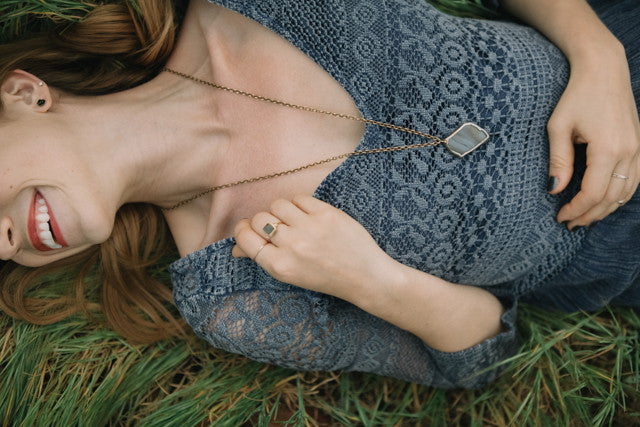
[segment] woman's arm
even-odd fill
[[[453,352],[474,346],[499,333],[502,329],[500,318],[504,310],[498,299],[483,289],[450,283],[428,274],[400,264],[384,253],[363,227],[345,213],[312,197],[296,197],[292,202],[281,200],[274,202],[270,211],[257,214],[251,221],[243,220],[237,226],[235,232],[237,245],[233,252],[235,256],[250,256],[277,280],[304,288],[338,297],[351,303],[374,315],[416,335],[429,346],[440,351]],[[268,244],[263,229],[266,223],[281,223]]]
[[[500,2],[506,11],[541,32],[562,51],[572,64],[591,57],[595,59],[616,57],[620,59],[624,58],[624,48],[620,43],[601,21],[595,13],[584,0],[501,0]]]
[[[381,260],[377,279],[366,286],[355,287],[361,292],[354,292],[350,301],[364,310],[414,334],[431,347],[443,352],[455,352],[471,347],[499,334],[502,329],[500,318],[504,312],[504,308],[498,299],[486,290],[472,286],[454,284],[418,270],[406,266],[387,257],[386,264]]]
[[[501,4],[507,11],[538,30],[563,51],[570,63],[571,73],[567,87],[548,123],[548,131],[550,142],[550,189],[552,194],[558,193],[566,187],[573,173],[574,150],[573,143],[587,143],[587,167],[582,183],[581,191],[559,211],[557,218],[558,222],[566,222],[569,228],[589,224],[606,216],[632,197],[640,180],[640,123],[630,83],[630,75],[624,48],[584,0],[502,0]],[[615,171],[617,178],[612,176]]]
[[[174,289],[175,301],[180,313],[197,334],[211,343],[214,347],[241,354],[257,361],[300,370],[326,371],[341,370],[368,372],[441,388],[465,387],[474,388],[482,387],[495,379],[505,365],[500,363],[516,353],[518,348],[515,334],[516,302],[504,300],[507,310],[501,319],[504,326],[504,332],[473,347],[455,353],[438,351],[430,347],[414,335],[370,314],[343,300],[296,287],[265,277],[266,273],[246,259],[228,260],[237,268],[241,268],[245,279],[251,278],[251,285],[247,282],[238,289],[219,285],[231,279],[224,274],[218,278],[215,268],[207,269],[207,263],[213,259],[205,256],[193,265],[183,265]],[[198,270],[204,268],[213,274],[193,274],[194,267]]]

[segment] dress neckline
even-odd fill
[[[228,4],[229,0],[207,0],[211,2],[240,14],[246,18],[252,20],[285,40],[320,67],[332,78],[336,81],[349,96],[362,116],[367,118],[371,115],[365,102],[357,95],[357,91],[349,79],[345,77],[344,71],[336,64],[332,67],[327,66],[328,59],[315,49],[311,49],[305,44],[286,36],[287,32],[274,20],[269,23],[261,22]],[[314,190],[313,196],[322,200],[324,195],[331,192],[331,182],[339,182],[350,164],[356,160],[354,157],[348,157],[327,175]],[[175,262],[192,257],[198,257],[202,251],[223,249],[227,247],[232,248],[236,240],[231,236],[212,243],[202,248],[189,253]],[[358,151],[366,148],[366,142],[370,140],[374,133],[378,131],[375,127],[366,125],[362,136],[354,151]]]

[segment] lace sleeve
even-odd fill
[[[507,302],[510,306],[502,319],[505,332],[469,349],[453,353],[444,353],[430,348],[415,336],[361,310],[345,301],[285,285],[282,290],[248,290],[220,296],[195,294],[178,304],[182,314],[198,335],[218,348],[241,354],[258,361],[301,370],[333,370],[340,369],[370,372],[443,388],[461,387],[476,388],[488,383],[498,375],[499,369],[481,372],[510,355],[515,349],[514,323],[516,310],[514,302]]]

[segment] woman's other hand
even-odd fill
[[[390,265],[394,261],[382,251],[370,235],[358,222],[342,211],[328,204],[309,196],[298,196],[291,201],[280,199],[272,203],[269,212],[260,212],[250,219],[241,220],[235,227],[234,234],[236,241],[232,254],[237,257],[248,257],[253,259],[277,280],[351,301],[362,295],[357,287],[375,283],[384,272],[394,270]],[[267,224],[276,227],[271,238],[265,230]]]
[[[573,174],[574,144],[587,144],[587,166],[579,193],[557,213],[557,221],[566,223],[568,228],[588,225],[607,216],[631,198],[640,182],[640,123],[631,87],[629,71],[623,49],[603,51],[600,55],[589,58],[583,57],[571,63],[571,74],[568,85],[548,123],[548,131],[550,143],[550,164],[549,173],[551,186],[556,185],[550,192],[555,195],[565,189]]]
[[[568,58],[571,68],[569,83],[548,124],[551,157],[549,187],[553,187],[552,194],[558,193],[565,188],[573,173],[574,143],[587,143],[587,167],[580,192],[558,212],[557,221],[566,223],[569,228],[586,225],[603,218],[620,206],[633,195],[640,179],[640,124],[631,89],[629,72],[623,46],[600,20],[585,0],[499,0],[507,11],[538,30],[557,46]]]

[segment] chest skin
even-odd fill
[[[202,1],[193,1],[185,19],[185,26],[198,19],[217,83],[286,102],[357,116],[361,115],[349,93],[329,74],[301,51],[283,38],[254,21],[225,8]],[[212,89],[211,95],[219,97],[225,107],[223,113],[229,128],[230,144],[215,174],[216,185],[273,173],[294,168],[354,150],[364,135],[364,125],[358,122],[315,113],[301,111]],[[216,241],[232,236],[234,227],[241,218],[249,218],[261,211],[268,211],[270,204],[278,198],[290,199],[297,194],[312,195],[323,179],[341,164],[339,160],[293,174],[216,191],[165,215],[181,255],[200,249]],[[215,12],[217,20],[223,19],[242,34],[230,60],[226,57],[224,67],[217,63],[220,53],[213,47],[216,29],[207,26],[207,16]]]

